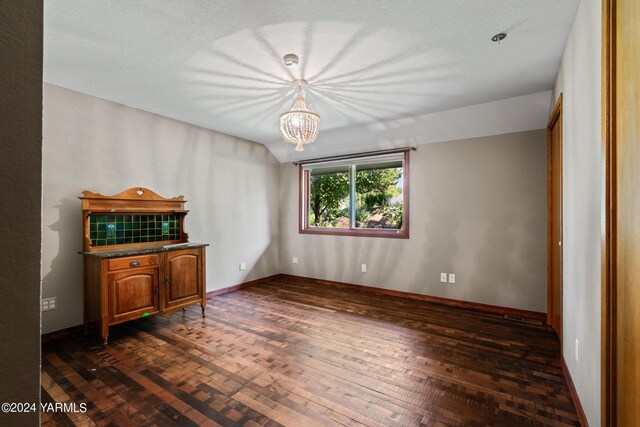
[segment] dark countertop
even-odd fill
[[[133,248],[131,247],[122,249],[103,251],[92,252],[80,251],[78,253],[83,255],[96,257],[99,258],[109,258],[125,256],[133,256],[147,253],[162,252],[185,249],[191,249],[209,246],[209,244],[201,243],[185,243],[183,244],[175,244],[144,247]]]

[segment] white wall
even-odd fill
[[[410,189],[411,210],[410,239],[395,239],[298,234],[298,168],[289,163],[281,166],[281,268],[283,273],[359,284],[541,312],[546,312],[546,131],[538,130],[449,142],[418,145],[417,151],[411,152]],[[456,273],[456,285],[442,285],[439,280],[441,272]],[[361,263],[369,264],[367,274],[360,271]],[[291,264],[292,256],[299,257],[299,264]]]
[[[51,85],[44,85],[43,147],[43,215],[42,298],[57,296],[59,309],[42,313],[42,333],[82,324],[82,256],[76,253],[82,249],[80,197],[85,189],[109,195],[137,186],[147,187],[165,197],[184,195],[190,210],[185,225],[191,241],[209,243],[207,250],[207,291],[216,289],[279,273],[278,226],[279,164],[263,145],[258,144]],[[247,271],[238,271],[239,261],[247,261]]]
[[[563,260],[564,264],[563,353],[590,425],[600,425],[601,321],[601,188],[602,173],[601,126],[601,0],[582,0],[579,7],[565,50],[554,89],[553,102],[563,93],[563,203],[564,225]],[[580,341],[580,361],[575,360],[575,339]]]

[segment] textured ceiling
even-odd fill
[[[413,120],[447,110],[520,96],[521,109],[526,112],[525,95],[551,89],[579,0],[368,0],[334,1],[287,0],[153,1],[58,0],[45,2],[45,82],[265,144],[282,161],[301,158],[278,138],[278,116],[292,105],[291,79],[301,77],[308,79],[307,104],[321,115],[321,133],[312,150],[304,151],[303,156],[350,151],[345,136],[356,138],[354,130]],[[300,56],[300,65],[289,69],[282,64],[282,55],[292,52]],[[373,138],[357,144],[360,150],[381,148],[385,141]],[[509,35],[499,46],[489,40],[499,31]]]

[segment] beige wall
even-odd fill
[[[81,205],[77,198],[86,189],[108,195],[136,186],[147,187],[166,197],[183,194],[188,201],[186,227],[191,241],[211,243],[207,253],[207,291],[217,289],[279,272],[278,226],[279,164],[263,145],[258,144],[51,85],[44,85],[43,212],[42,298],[57,296],[58,309],[42,314],[43,334],[82,323],[82,257],[76,253],[81,247]],[[239,261],[247,261],[247,271],[239,271]]]
[[[539,130],[497,136],[421,145],[411,155],[411,235],[410,240],[298,234],[298,169],[290,163],[281,165],[281,270],[285,273],[334,280],[535,311],[546,312],[546,132]],[[452,285],[440,284],[440,272],[456,273],[457,284]],[[360,271],[361,263],[369,264],[367,274]],[[299,257],[299,264],[291,264],[292,256]]]
[[[41,1],[21,1],[17,2],[0,2],[0,26],[2,33],[0,40],[0,88],[1,109],[0,120],[1,135],[0,140],[0,197],[2,201],[2,221],[0,221],[2,273],[0,279],[1,322],[0,327],[0,402],[40,404],[40,279],[41,220],[42,100],[42,32],[43,5]],[[0,425],[38,426],[39,416],[37,412],[7,414],[0,411]]]
[[[601,256],[601,183],[602,177],[601,124],[601,0],[583,0],[579,6],[565,50],[555,86],[552,102],[563,92],[563,213],[564,217],[563,270],[564,293],[563,304],[563,353],[590,425],[600,425],[600,358]],[[575,358],[576,338],[579,342],[579,361]]]

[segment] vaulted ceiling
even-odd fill
[[[280,161],[404,145],[544,127],[549,108],[549,95],[579,0],[286,0],[150,1],[60,0],[45,2],[45,82],[265,144]],[[292,105],[292,78],[308,79],[307,104],[322,116],[320,137],[301,154],[279,140],[278,116]],[[300,65],[290,68],[283,65],[282,55],[295,52],[300,58]],[[499,31],[509,34],[499,45],[490,40]]]

